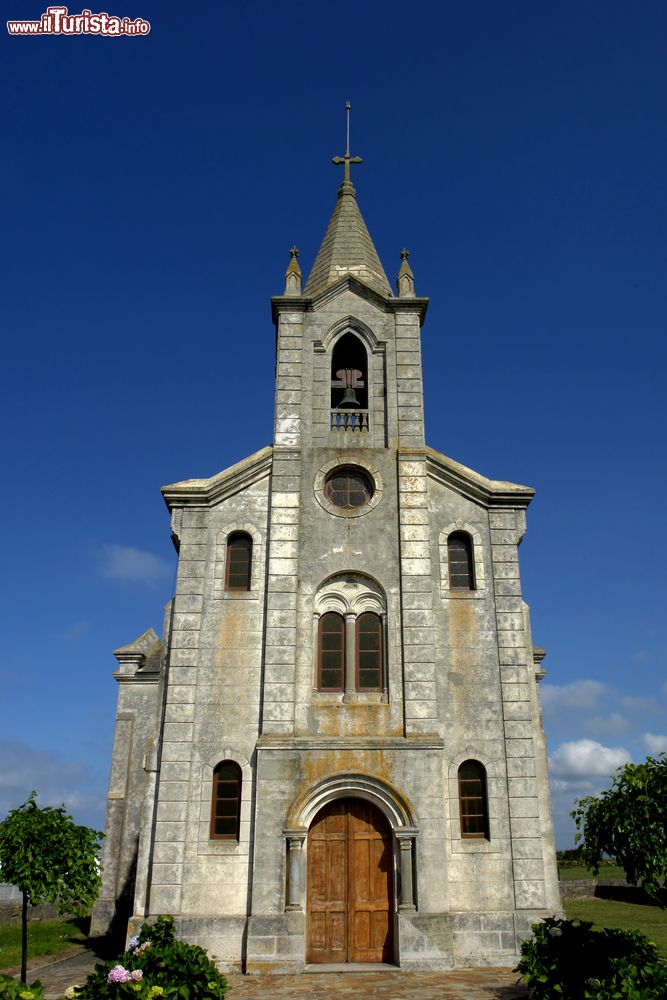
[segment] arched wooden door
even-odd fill
[[[312,963],[387,962],[393,959],[393,873],[391,831],[385,818],[379,810],[363,799],[339,799],[324,807],[315,818],[308,833],[307,924],[307,961]]]

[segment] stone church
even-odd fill
[[[420,339],[429,300],[417,295],[407,252],[403,252],[394,294],[358,206],[347,150],[337,202],[306,285],[293,248],[283,293],[271,300],[277,342],[274,443],[210,478],[186,480],[163,488],[179,560],[175,596],[167,606],[162,640],[151,630],[117,652],[118,705],[107,813],[103,890],[94,914],[93,933],[134,931],[150,915],[173,913],[180,935],[209,949],[224,970],[301,972],[310,964],[387,963],[414,970],[511,963],[532,922],[560,910],[546,754],[538,688],[544,651],[532,645],[528,606],[522,601],[518,554],[533,489],[487,478],[425,445]]]

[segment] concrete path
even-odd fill
[[[357,973],[308,973],[299,976],[281,975],[245,976],[238,974],[225,974],[230,984],[229,1000],[311,1000],[357,1000],[360,996],[367,1000],[526,1000],[528,995],[525,987],[517,984],[517,974],[506,968],[485,968],[445,972],[413,973],[398,970]],[[46,1000],[58,1000],[69,986],[82,983],[100,959],[88,951],[41,967],[32,963],[28,976],[29,983],[38,977],[46,987]]]

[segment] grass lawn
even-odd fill
[[[597,928],[619,928],[625,930],[639,930],[656,944],[663,958],[667,959],[667,909],[662,909],[658,906],[623,902],[607,899],[590,898],[580,899],[564,900],[563,905],[568,919],[579,919],[593,922]]]
[[[35,921],[28,924],[28,959],[53,955],[70,949],[73,945],[84,943],[88,936],[89,918],[77,918],[66,920]],[[0,970],[21,965],[21,924],[0,925]]]
[[[595,878],[599,881],[604,881],[610,879],[625,879],[625,873],[623,869],[616,865],[605,865],[600,868],[598,875],[594,876],[593,872],[582,866],[566,867],[559,867],[559,880],[566,881]]]

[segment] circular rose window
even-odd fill
[[[365,472],[355,467],[343,467],[335,470],[326,477],[324,488],[324,496],[333,506],[342,510],[350,510],[362,507],[368,504],[373,496],[374,490],[373,482]]]

